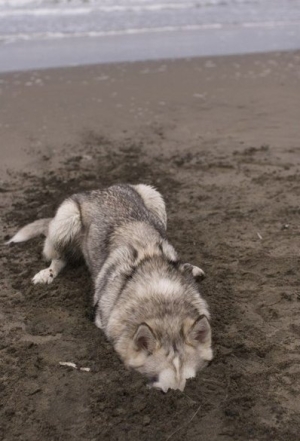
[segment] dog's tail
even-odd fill
[[[51,218],[43,218],[45,219],[40,219],[36,221],[25,226],[16,233],[10,240],[6,242],[6,244],[23,242],[31,239],[42,234],[46,236],[48,231],[48,227],[51,220]]]

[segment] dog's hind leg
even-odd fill
[[[62,269],[65,267],[66,263],[65,252],[67,248],[76,248],[76,241],[81,231],[82,227],[80,211],[78,204],[71,199],[68,199],[59,207],[55,216],[50,223],[47,237],[44,246],[43,253],[46,259],[51,261],[50,267],[42,270],[33,277],[32,282],[35,284],[39,283],[46,284],[52,283]]]
[[[147,208],[161,220],[166,228],[167,224],[167,217],[165,203],[162,196],[156,189],[149,185],[143,184],[139,184],[131,186],[139,193],[143,200]]]
[[[49,267],[39,272],[33,277],[32,282],[35,284],[41,283],[42,284],[50,284],[57,276],[60,272],[65,266],[66,265],[66,261],[61,259],[53,259]]]

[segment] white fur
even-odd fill
[[[200,268],[196,266],[193,266],[192,273],[192,274],[195,278],[200,277],[204,277],[205,275],[204,271]]]
[[[35,284],[48,284],[52,283],[59,273],[64,267],[66,264],[63,260],[55,259],[51,261],[51,263],[50,267],[43,270],[42,270],[33,277],[32,282]]]
[[[184,367],[183,372],[183,377],[186,379],[194,378],[196,374],[195,369],[193,367],[187,366],[188,367]]]
[[[162,243],[162,248],[165,256],[171,261],[175,261],[178,259],[178,255],[173,246],[165,240]]]
[[[17,243],[27,241],[29,238],[29,234],[27,234],[26,229],[26,227],[24,227],[15,234],[10,240],[6,242],[8,244],[13,243]]]
[[[138,368],[144,365],[147,358],[147,356],[144,351],[136,352],[135,350],[134,356],[129,359],[127,365],[131,368]]]
[[[151,291],[156,292],[162,294],[167,297],[171,297],[171,299],[174,295],[174,292],[181,292],[182,287],[179,285],[177,281],[174,281],[167,278],[161,278],[157,280],[153,280],[151,286]],[[149,287],[148,289],[147,287],[148,291],[149,293]]]
[[[154,187],[144,184],[134,185],[133,187],[140,195],[144,201],[145,204],[151,212],[155,214],[163,223],[166,228],[167,225],[167,216],[166,212],[165,203],[161,195]]]
[[[211,347],[207,345],[206,347],[200,347],[200,351],[201,357],[203,360],[210,361],[213,359],[213,352]]]
[[[153,387],[160,389],[164,392],[166,393],[169,389],[178,389],[182,391],[183,391],[186,383],[185,379],[180,380],[176,378],[176,374],[173,369],[167,368],[168,369],[164,369],[159,375],[159,380],[155,384],[154,382]]]
[[[173,363],[174,367],[175,367],[177,379],[178,378],[180,377],[180,363],[179,358],[178,356],[174,358]]]
[[[53,219],[50,223],[49,228],[49,233],[48,237],[54,241],[61,244],[66,243],[72,240],[80,231],[82,226],[81,221],[79,208],[75,202],[69,199],[62,203]]]
[[[102,329],[103,326],[102,325],[101,320],[99,316],[99,314],[97,314],[95,318],[95,321],[94,322],[96,326],[100,329]]]
[[[35,221],[32,223],[25,226],[16,233],[10,240],[5,243],[7,244],[14,243],[18,243],[26,241],[41,234],[45,234],[46,235],[48,228],[48,226],[50,219],[42,219]]]
[[[38,272],[32,279],[33,284],[49,284],[53,282],[53,278],[52,274],[49,269],[49,267]]]
[[[55,216],[51,221],[49,225],[48,235],[45,241],[43,252],[46,259],[51,261],[50,267],[42,270],[33,277],[32,282],[35,284],[48,284],[52,283],[59,273],[64,267],[67,264],[61,259],[59,254],[53,244],[58,243],[62,244],[67,243],[73,239],[81,230],[81,221],[79,208],[73,200],[66,200],[58,209]]]

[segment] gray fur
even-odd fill
[[[39,221],[41,225],[49,225],[44,248],[44,256],[51,261],[50,267],[39,272],[33,279],[33,283],[51,283],[71,256],[82,254],[93,278],[94,288],[95,324],[102,329],[126,365],[135,369],[151,378],[153,386],[166,391],[170,388],[183,390],[187,378],[194,376],[212,357],[208,306],[200,294],[194,279],[204,274],[200,268],[180,262],[176,252],[166,237],[167,216],[162,196],[152,187],[141,184],[136,186],[126,185],[116,185],[104,190],[98,190],[73,195],[61,204],[51,222]],[[10,242],[26,240],[34,236],[32,224],[23,228]]]

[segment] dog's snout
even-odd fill
[[[154,384],[154,383],[158,382],[158,376],[156,375],[157,376],[152,376],[150,379],[150,383]]]

